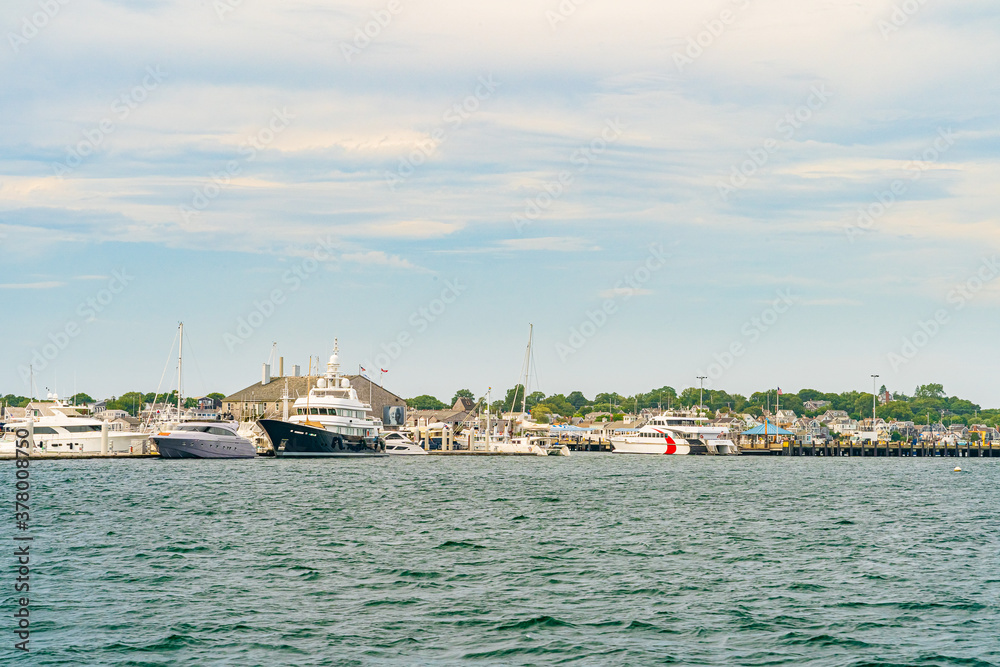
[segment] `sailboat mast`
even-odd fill
[[[533,335],[533,324],[529,323],[529,339],[526,352],[524,367],[524,380],[522,388],[522,415],[526,410],[526,400],[530,368],[531,351]]]
[[[179,322],[179,339],[178,372],[178,389],[177,404],[178,420],[180,420],[181,414],[181,389],[182,367],[183,334],[183,322]]]

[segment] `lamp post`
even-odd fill
[[[699,407],[699,413],[703,405],[703,383],[704,379],[707,379],[707,376],[697,376],[700,382]]]

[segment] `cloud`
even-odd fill
[[[65,282],[55,281],[43,281],[45,282],[25,283],[18,283],[0,284],[0,289],[22,290],[25,289],[50,289],[64,286]]]
[[[605,299],[612,299],[620,297],[640,296],[651,295],[655,292],[651,290],[643,288],[620,287],[604,290],[598,293],[598,297]]]
[[[368,251],[366,252],[348,253],[341,255],[341,260],[346,262],[397,269],[424,271],[427,270],[413,264],[407,260],[395,255],[389,255],[382,251]]]
[[[507,239],[500,242],[500,247],[510,250],[523,251],[575,252],[589,252],[600,251],[600,247],[584,239],[573,237],[538,237],[534,238]]]
[[[358,236],[413,239],[426,239],[439,238],[453,234],[463,229],[465,225],[461,223],[450,223],[426,220],[412,220],[381,224],[375,224],[359,226],[356,230],[347,229],[344,236]]]

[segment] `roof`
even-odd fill
[[[743,432],[742,435],[792,435],[794,433],[771,424],[765,420],[765,424],[761,424]]]

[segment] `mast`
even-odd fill
[[[183,322],[179,322],[179,345],[178,368],[178,390],[177,401],[178,421],[181,417],[181,401],[182,403],[181,392],[182,364],[183,336]]]
[[[526,400],[530,368],[531,351],[533,335],[533,324],[529,323],[529,340],[527,346],[524,364],[524,381],[522,387],[522,413],[526,413]]]

